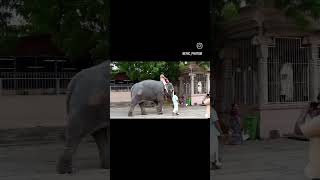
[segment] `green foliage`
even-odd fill
[[[178,78],[182,71],[189,67],[188,66],[190,62],[178,61],[168,61],[170,62],[162,61],[143,61],[129,62],[119,61],[116,61],[112,62],[111,67],[112,67],[116,66],[118,69],[112,71],[113,76],[117,73],[121,72],[125,72],[131,80],[145,80],[147,79],[160,80],[160,74],[163,73],[168,78],[170,82],[177,82]],[[211,65],[209,61],[200,61],[196,63],[201,67],[207,68]]]
[[[98,60],[105,59],[109,54],[108,50],[109,46],[108,40],[109,26],[109,0],[81,0],[83,1],[71,0],[66,1],[60,0],[11,0],[16,2],[13,8],[17,10],[18,13],[24,17],[28,24],[26,32],[33,33],[47,33],[52,35],[54,43],[65,52],[68,57],[72,60],[76,60],[81,58],[90,56],[91,57]],[[7,23],[0,12],[0,28],[3,29],[2,25]],[[0,7],[9,5],[10,0],[0,0],[0,2],[6,1],[5,5],[0,4]]]
[[[150,79],[159,80],[160,74],[163,73],[170,79],[170,81],[176,81],[180,72],[179,70],[179,66],[180,62],[179,61],[175,62],[155,61],[140,61],[130,62],[118,61],[116,62],[112,62],[120,69],[114,70],[117,72],[126,72],[130,79],[133,80],[143,80]]]
[[[224,18],[224,19],[228,20],[232,20],[234,18],[238,15],[238,8],[233,2],[229,2],[231,3],[227,3],[223,8],[222,11],[222,15]]]
[[[316,21],[320,16],[320,0],[247,0],[247,4],[258,7],[269,7],[274,5],[277,8],[283,11],[290,17],[294,19],[298,27],[304,30],[307,30],[312,21]],[[219,0],[214,3],[219,6],[213,6],[213,11],[217,17],[218,16],[223,17],[222,20],[223,21],[229,20],[237,16],[239,8],[239,5],[241,1],[237,0]],[[220,23],[219,21],[214,23]]]
[[[117,62],[113,62],[119,69],[115,71],[118,72],[126,72],[130,79],[133,80],[143,80],[150,79],[159,80],[159,77],[162,72],[171,80],[176,80],[177,77],[179,72],[178,68],[179,64],[179,62],[175,62],[155,61],[145,61],[127,62],[119,61]]]

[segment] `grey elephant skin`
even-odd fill
[[[72,158],[76,151],[82,139],[88,135],[92,135],[97,145],[99,153],[102,168],[109,169],[110,167],[110,122],[108,105],[109,101],[109,90],[108,86],[110,69],[109,65],[110,61],[105,61],[105,62],[87,69],[85,69],[76,74],[69,83],[68,87],[66,107],[67,107],[67,113],[66,117],[67,121],[65,139],[65,148],[59,158],[57,166],[57,173],[61,174],[73,172],[72,162]]]
[[[131,89],[131,100],[130,109],[128,113],[128,116],[133,116],[133,112],[135,107],[138,103],[141,109],[141,113],[142,115],[146,115],[147,114],[145,109],[144,104],[147,100],[153,102],[158,105],[157,110],[158,114],[163,114],[162,109],[164,102],[165,95],[166,96],[170,97],[172,93],[172,89],[169,89],[168,94],[165,90],[164,84],[160,81],[150,80],[145,80],[140,82],[133,85]]]

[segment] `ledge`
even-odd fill
[[[302,109],[307,108],[305,107],[309,104],[307,102],[305,103],[286,103],[276,104],[272,104],[260,105],[262,106],[258,107],[258,110],[264,111],[265,110],[273,110],[294,109]]]

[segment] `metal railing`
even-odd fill
[[[269,53],[267,65],[268,71],[268,99],[269,103],[298,102],[306,102],[310,100],[310,66],[311,52],[309,46],[302,46],[302,38],[274,38],[274,46],[269,46]]]
[[[110,92],[130,92],[131,90],[131,86],[132,88],[133,84],[110,84]]]
[[[57,73],[43,72],[4,72],[0,74],[0,95],[54,95],[65,94],[67,89],[68,84],[71,79],[75,74],[74,72],[61,72]]]

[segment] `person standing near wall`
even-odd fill
[[[210,169],[220,169],[222,166],[222,164],[220,160],[219,151],[219,143],[218,136],[222,135],[222,131],[218,120],[219,120],[216,112],[214,108],[210,108],[209,109],[209,114],[208,114],[210,118]],[[209,97],[207,96],[203,102],[203,104],[208,104],[209,106],[210,107],[210,94],[209,95],[208,93]],[[210,114],[210,110],[211,109],[211,111],[211,113]]]
[[[178,111],[179,101],[178,97],[175,95],[174,90],[172,93],[172,100],[174,108],[173,111],[172,115],[179,115]]]
[[[230,123],[231,138],[229,144],[232,145],[238,145],[243,143],[242,130],[242,126],[239,109],[237,104],[232,104],[230,114],[230,120],[229,125]]]
[[[203,101],[202,103],[205,105],[206,105],[206,109],[205,118],[210,118],[210,105],[211,107],[210,100],[210,94],[207,94],[207,95]]]
[[[309,162],[306,168],[305,169],[305,173],[307,177],[313,180],[320,180],[320,111],[318,107],[318,103],[316,102],[311,102],[308,110],[305,117],[300,121],[299,120],[298,124],[302,132],[306,137],[310,139],[309,146]]]

